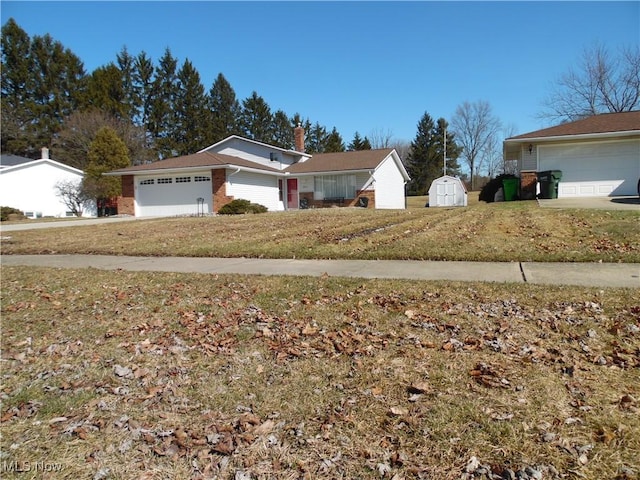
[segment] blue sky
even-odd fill
[[[207,91],[221,72],[233,87],[239,100],[249,97],[254,90],[275,110],[281,109],[291,116],[297,112],[330,129],[335,126],[347,144],[357,130],[363,136],[375,131],[390,133],[397,140],[413,141],[422,114],[451,119],[458,104],[486,100],[503,123],[513,128],[512,134],[526,133],[549,125],[536,118],[555,80],[578,62],[584,49],[598,42],[612,51],[640,43],[640,2],[455,2],[336,2],[243,2],[178,2],[162,1],[128,2],[85,1],[63,2],[1,1],[0,8],[3,26],[11,16],[31,37],[48,33],[82,59],[87,73],[114,60],[124,45],[133,56],[144,50],[156,64],[168,46],[181,65],[187,58],[194,64]]]

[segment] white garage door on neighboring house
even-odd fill
[[[562,178],[559,184],[558,197],[603,196],[630,195],[637,194],[637,183],[640,176],[640,140],[585,143],[571,145],[557,145],[549,146],[539,145],[539,171],[556,170],[562,170]]]
[[[210,172],[201,174],[181,175],[169,175],[149,177],[137,177],[135,181],[136,197],[136,216],[163,216],[207,214],[212,212],[212,186]]]

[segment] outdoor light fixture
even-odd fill
[[[529,144],[528,149],[529,153],[531,154],[533,149],[533,145],[531,144]]]

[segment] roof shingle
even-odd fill
[[[562,136],[582,135],[604,133],[635,131],[640,131],[640,111],[631,111],[633,112],[609,113],[592,116],[584,119],[566,123],[560,125],[539,130],[512,137],[508,140]]]

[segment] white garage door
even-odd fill
[[[212,186],[210,172],[201,174],[181,175],[169,175],[150,177],[136,177],[136,216],[166,216],[206,214],[212,212]]]
[[[558,197],[602,196],[633,195],[637,194],[637,183],[640,176],[640,140],[632,140],[603,143],[596,143],[556,146],[539,146],[539,171],[554,170],[562,170],[562,178],[559,184]]]

